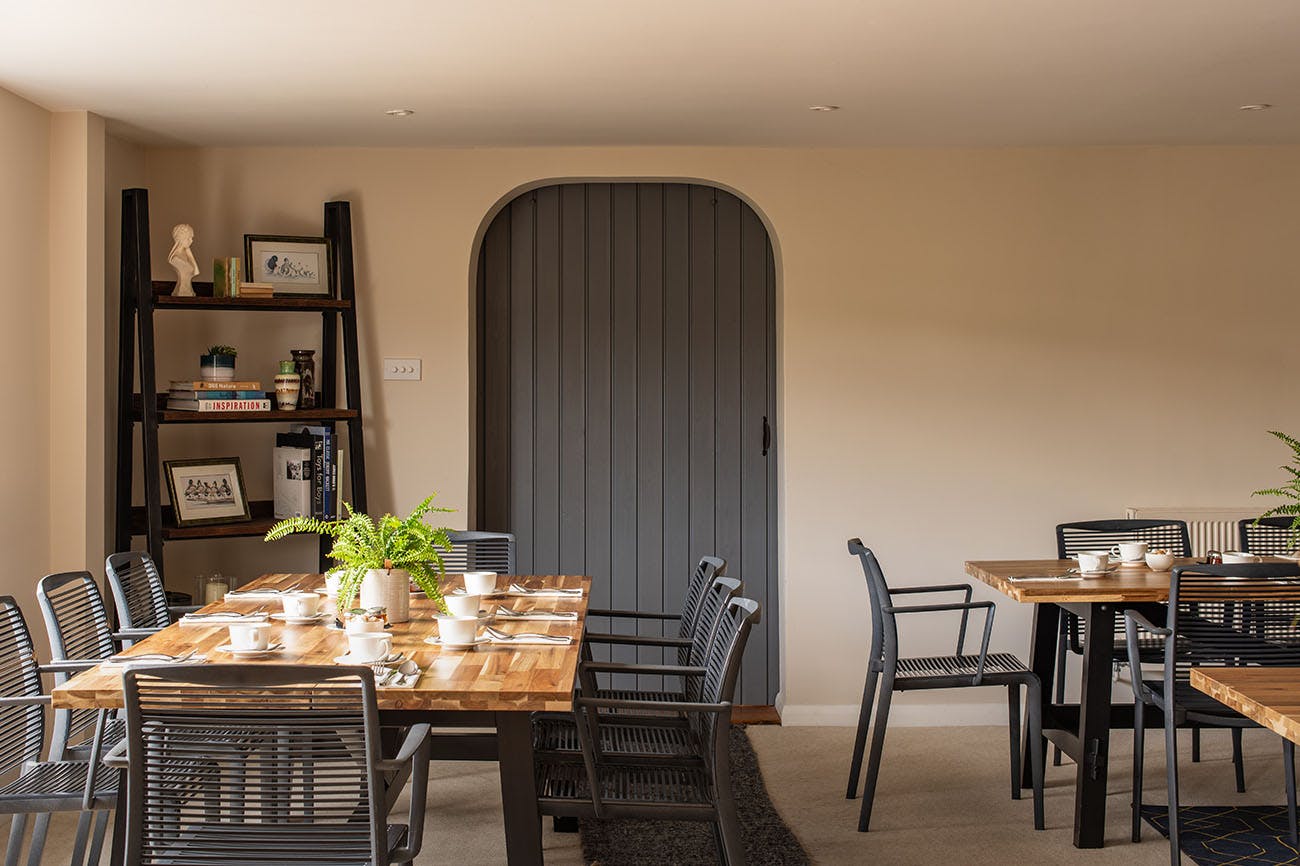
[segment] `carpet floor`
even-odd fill
[[[1031,800],[1011,801],[1005,727],[893,728],[888,735],[871,833],[855,832],[859,801],[843,799],[853,733],[850,728],[791,728],[753,725],[747,729],[772,802],[814,863],[886,866],[1083,864],[1157,866],[1168,863],[1168,841],[1148,825],[1140,844],[1129,842],[1131,736],[1120,731],[1112,738],[1106,848],[1082,851],[1072,847],[1073,766],[1047,767],[1046,831],[1033,832]],[[495,764],[445,761],[431,771],[424,848],[417,865],[499,866],[505,862],[499,783]],[[1235,794],[1227,732],[1206,733],[1201,764],[1190,764],[1187,737],[1183,737],[1183,802],[1188,805],[1274,805],[1284,801],[1279,738],[1263,731],[1245,732],[1247,794]],[[543,826],[546,866],[584,865],[578,834],[554,834],[548,819]],[[67,863],[75,817],[61,816],[54,820],[44,863]],[[1148,741],[1146,802],[1164,803],[1162,743]]]

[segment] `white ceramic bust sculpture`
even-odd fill
[[[194,229],[189,224],[178,224],[171,229],[174,243],[166,261],[175,269],[177,275],[176,284],[172,296],[194,297],[195,295],[192,282],[199,270],[191,249],[194,238]]]

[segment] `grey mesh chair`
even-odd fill
[[[200,863],[212,866],[275,862],[377,866],[410,863],[421,849],[430,746],[428,725],[413,725],[394,759],[382,758],[373,672],[364,667],[261,665],[170,666],[128,669],[123,680],[127,733],[124,764],[128,773],[125,864]],[[407,825],[388,825],[384,775],[410,775],[411,805]],[[220,768],[238,762],[245,771],[234,778]]]
[[[868,832],[893,691],[943,689],[998,686],[1008,689],[1012,799],[1021,799],[1020,739],[1020,687],[1027,691],[1028,743],[1041,743],[1041,685],[1036,675],[1011,653],[988,653],[996,607],[989,601],[971,601],[972,587],[967,583],[890,589],[874,553],[855,538],[848,541],[849,553],[859,558],[866,577],[871,607],[872,631],[867,675],[851,765],[847,797],[855,797],[877,684],[879,689],[858,830]],[[954,656],[899,658],[897,615],[906,613],[961,612]],[[1044,829],[1043,794],[1043,748],[1026,748],[1031,757],[1035,829]],[[901,594],[963,592],[965,602],[944,604],[896,605],[893,597]],[[985,611],[983,635],[977,656],[963,652],[970,611]]]
[[[1165,519],[1101,519],[1058,524],[1055,531],[1058,559],[1066,559],[1082,550],[1110,549],[1121,542],[1144,541],[1153,549],[1168,549],[1175,557],[1190,557],[1192,553],[1189,533],[1186,521]],[[1066,652],[1082,656],[1083,650],[1080,620],[1076,615],[1062,610],[1055,668],[1054,699],[1057,704],[1064,703],[1066,683]],[[1116,636],[1113,653],[1117,668],[1125,652],[1125,640],[1122,621],[1116,623]],[[1161,653],[1158,643],[1147,639],[1143,648],[1144,660],[1152,662],[1159,661]],[[1194,760],[1199,761],[1199,734],[1193,734]],[[1062,754],[1059,748],[1053,748],[1053,765],[1061,765]],[[1239,785],[1245,785],[1239,769],[1238,775]],[[1235,754],[1240,755],[1239,744],[1234,743]]]
[[[1238,522],[1240,551],[1259,555],[1294,555],[1297,549],[1292,530],[1294,518],[1287,516],[1275,516],[1256,519],[1245,519]]]
[[[1136,611],[1125,612],[1129,666],[1135,697],[1132,834],[1133,842],[1140,841],[1146,706],[1158,708],[1164,717],[1167,772],[1169,840],[1172,864],[1180,863],[1178,802],[1177,728],[1189,724],[1240,729],[1260,726],[1189,685],[1191,667],[1237,667],[1251,665],[1300,666],[1300,639],[1295,628],[1300,612],[1300,564],[1254,564],[1250,565],[1187,566],[1173,568],[1166,626],[1156,626]],[[1294,744],[1283,738],[1283,759],[1291,845],[1298,843]],[[1159,678],[1145,678],[1142,671],[1141,637],[1151,635],[1163,644],[1163,669]]]
[[[43,851],[50,812],[81,812],[70,863],[79,864],[89,855],[88,864],[98,863],[108,821],[97,822],[93,838],[89,836],[91,811],[99,811],[106,817],[117,802],[117,773],[106,770],[100,763],[102,733],[94,739],[87,760],[40,760],[45,738],[46,712],[50,697],[42,693],[41,674],[65,670],[60,665],[42,666],[36,662],[31,636],[24,618],[13,597],[0,595],[0,778],[6,781],[0,788],[0,813],[12,815],[5,866],[17,866],[29,814],[38,816],[29,848],[29,864],[39,864]]]
[[[745,853],[731,785],[729,753],[732,704],[731,700],[750,629],[760,616],[759,603],[749,599],[730,599],[710,639],[702,668],[688,672],[689,678],[701,682],[695,699],[669,702],[630,700],[579,695],[575,702],[581,761],[572,755],[546,751],[534,752],[540,812],[557,816],[700,821],[714,823],[719,860],[728,866],[744,866]],[[653,753],[625,749],[620,753],[611,746],[629,743],[625,733],[640,727],[642,746],[655,742],[654,730],[671,732],[673,741],[685,747]],[[641,713],[663,711],[666,707],[679,716],[680,722],[668,722],[656,717],[641,718]]]
[[[468,530],[448,532],[453,550],[441,553],[446,573],[462,573],[468,571],[491,571],[507,575],[516,573],[516,543],[514,534],[502,532]]]
[[[116,610],[118,625],[116,636],[127,644],[171,625],[180,615],[199,609],[199,606],[173,606],[168,603],[164,584],[153,560],[145,551],[113,553],[106,560],[106,577]]]

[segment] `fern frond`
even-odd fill
[[[291,534],[304,533],[332,536],[338,535],[338,521],[323,521],[312,517],[300,516],[282,520],[270,528],[263,539],[268,542],[278,540]]]

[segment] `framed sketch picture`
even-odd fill
[[[251,518],[239,457],[164,461],[164,471],[177,526],[188,527],[247,521]]]
[[[302,295],[332,297],[334,293],[334,268],[332,243],[329,238],[315,237],[261,235],[244,235],[244,244],[247,282],[272,284],[275,294]]]

